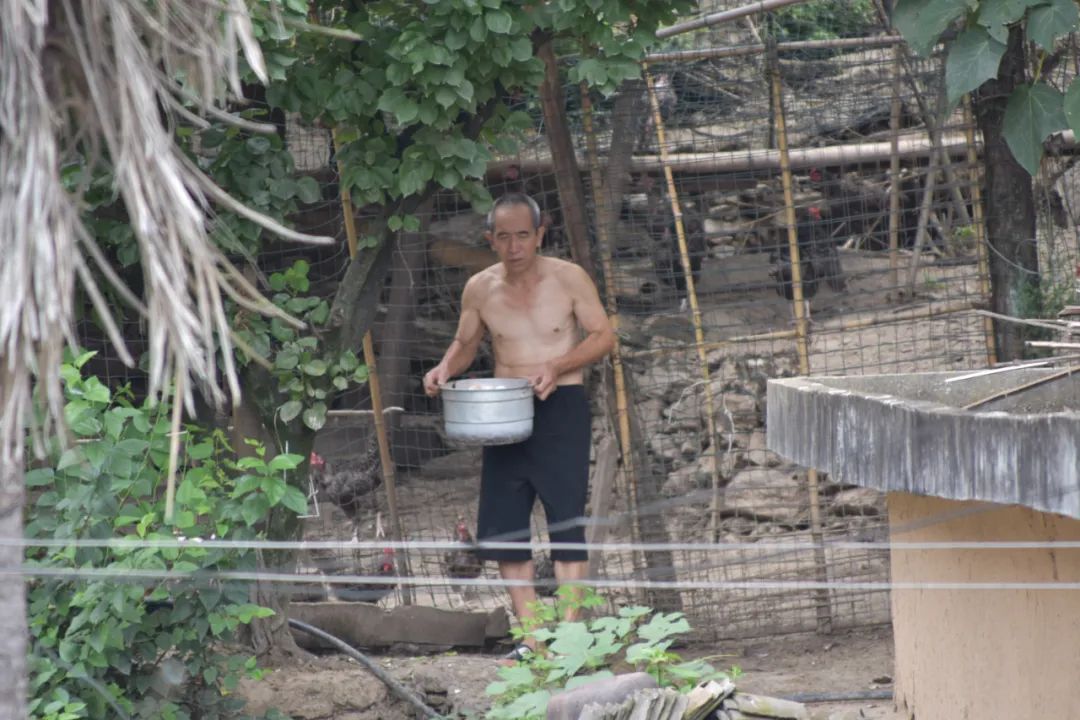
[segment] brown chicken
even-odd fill
[[[483,570],[483,562],[479,557],[475,549],[475,542],[463,518],[459,517],[455,532],[457,541],[466,547],[454,549],[445,553],[443,559],[444,572],[448,577],[469,579],[479,577]]]

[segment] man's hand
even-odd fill
[[[448,381],[449,377],[449,373],[442,363],[441,363],[424,375],[423,383],[425,392],[428,396],[433,397],[439,394],[440,386]]]
[[[530,378],[534,393],[540,400],[546,400],[549,395],[556,389],[559,374],[551,363],[546,363],[543,367],[541,373]]]

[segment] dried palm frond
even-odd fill
[[[265,80],[265,67],[243,0],[3,0],[0,4],[0,295],[0,463],[21,457],[24,433],[29,425],[40,453],[47,438],[62,431],[63,406],[59,370],[65,345],[73,345],[73,304],[77,280],[81,284],[123,359],[132,362],[92,268],[97,268],[113,285],[119,283],[81,221],[81,194],[68,192],[61,181],[61,164],[79,155],[109,165],[139,246],[145,291],[141,299],[122,289],[120,294],[146,315],[150,347],[149,392],[156,398],[176,374],[191,378],[210,397],[220,401],[226,397],[215,379],[222,375],[234,400],[239,393],[222,293],[270,313],[274,308],[232,270],[207,237],[208,197],[237,208],[174,146],[170,114],[196,97],[198,113],[223,103],[227,91],[240,95],[240,53],[254,73]],[[273,231],[314,242],[331,240],[292,233],[269,219],[247,210],[248,215]],[[31,418],[31,389],[36,380],[46,417]],[[216,367],[219,348],[224,367]]]

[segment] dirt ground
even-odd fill
[[[685,657],[709,656],[716,667],[738,666],[743,672],[735,684],[745,692],[780,697],[796,697],[803,694],[844,695],[891,689],[892,643],[889,628],[872,628],[823,636],[805,635],[726,643],[712,647],[693,647],[682,651]],[[415,716],[405,704],[393,698],[384,684],[352,659],[339,655],[328,655],[270,670],[261,681],[246,681],[240,691],[249,701],[248,712],[264,712],[273,706],[297,720],[404,720]],[[429,705],[455,718],[481,718],[489,703],[483,689],[495,678],[498,667],[496,655],[445,653],[426,657],[384,655],[374,657],[381,667],[408,687],[422,693]],[[815,720],[902,720],[889,699],[806,704]]]

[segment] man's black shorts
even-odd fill
[[[530,520],[535,500],[539,496],[545,510],[551,542],[581,543],[585,542],[584,517],[588,487],[591,422],[588,400],[583,385],[560,385],[544,402],[534,398],[533,434],[521,443],[483,448],[483,456],[477,540],[527,542],[531,539]],[[531,550],[526,547],[511,549],[482,549],[480,554],[485,560],[528,561],[532,556]],[[554,561],[587,561],[587,551],[555,548],[551,554]]]

